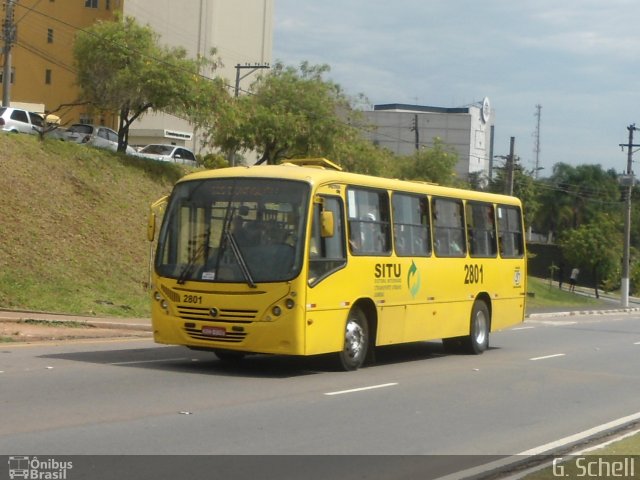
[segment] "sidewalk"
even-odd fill
[[[599,314],[640,312],[640,297],[629,297],[628,302],[628,307],[624,308],[621,305],[621,300],[620,295],[599,291],[599,298],[601,305],[573,307],[568,306],[535,308],[527,310],[526,317],[529,318],[552,316],[596,315]],[[575,294],[593,298],[595,299],[595,293],[593,288],[575,286]]]
[[[81,316],[77,315],[43,312],[19,310],[10,310],[0,309],[0,322],[15,322],[27,320],[37,320],[57,322],[71,322],[84,323],[98,328],[147,331],[151,332],[152,330],[150,318],[131,318],[107,317]]]

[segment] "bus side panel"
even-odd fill
[[[379,346],[400,343],[407,341],[407,327],[405,319],[408,311],[408,307],[403,305],[398,306],[385,306],[379,309],[378,328],[376,338],[376,345]]]
[[[364,265],[353,262],[350,266],[331,274],[315,286],[306,289],[305,353],[310,355],[341,351],[344,346],[344,337],[347,317],[354,301],[363,296],[369,297],[371,287],[365,284],[365,278],[369,277],[368,268]],[[354,278],[361,279],[357,283]]]
[[[508,299],[497,300],[493,302],[493,307],[491,331],[497,331],[523,322],[523,311],[522,306],[524,299],[518,298],[510,298]]]
[[[344,346],[344,332],[348,309],[317,310],[307,311],[306,340],[305,355],[313,355],[341,351]]]
[[[526,275],[525,262],[521,259],[506,259],[501,261],[501,270],[499,279],[495,279],[497,286],[496,294],[493,303],[492,326],[492,331],[498,330],[518,324],[523,322],[524,318],[526,290]]]
[[[425,297],[433,302],[434,317],[436,324],[433,338],[445,338],[465,335],[469,335],[470,315],[474,293],[478,286],[467,284],[468,258],[434,258],[429,264],[424,290]]]

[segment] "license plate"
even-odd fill
[[[224,328],[220,327],[214,327],[206,326],[202,328],[202,334],[206,336],[213,337],[222,337],[226,336],[226,331]]]

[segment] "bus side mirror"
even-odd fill
[[[325,238],[334,236],[334,217],[332,211],[321,211],[321,237]]]
[[[156,220],[158,215],[162,215],[167,205],[168,200],[168,196],[164,196],[152,204],[150,205],[147,228],[147,237],[149,242],[153,242],[155,238],[156,224]]]
[[[149,212],[149,213],[147,229],[147,237],[149,242],[153,242],[154,238],[155,238],[156,222],[156,215],[153,211]]]

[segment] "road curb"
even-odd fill
[[[0,322],[18,322],[28,320],[59,322],[74,322],[89,325],[97,328],[129,330],[147,331],[151,332],[152,328],[150,319],[140,318],[99,317],[93,317],[70,314],[46,312],[27,310],[12,310],[0,309]]]
[[[524,316],[526,318],[543,318],[547,317],[570,316],[600,315],[627,313],[636,313],[640,312],[640,307],[631,307],[627,308],[605,309],[584,310],[568,311],[547,312],[533,313]]]

